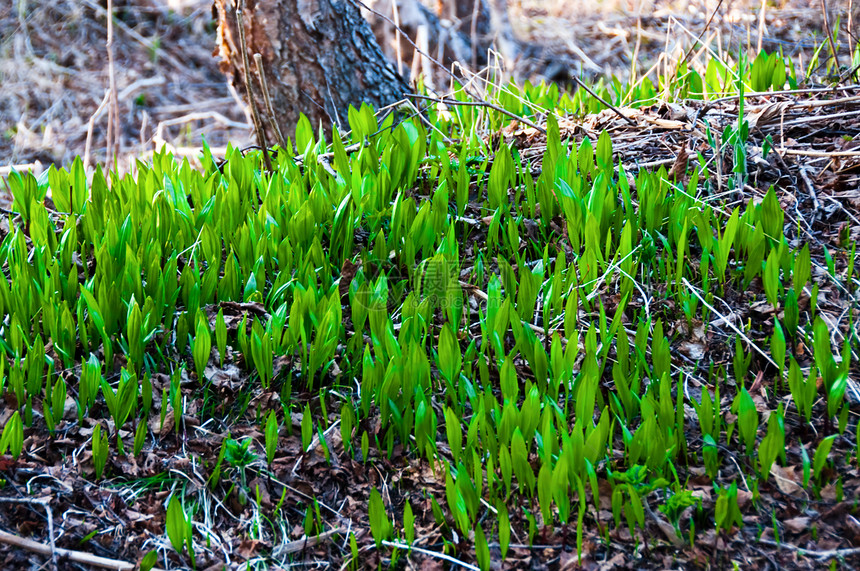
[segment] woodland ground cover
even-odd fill
[[[287,149],[278,149],[267,171],[260,150],[229,149],[223,161],[204,149],[200,169],[161,152],[129,174],[86,172],[81,161],[37,175],[11,172],[8,181],[13,199],[0,235],[0,349],[0,449],[5,505],[1,528],[77,553],[100,555],[161,568],[409,567],[525,568],[856,567],[859,555],[856,250],[858,223],[856,86],[834,75],[826,86],[810,85],[821,58],[800,69],[788,58],[762,52],[754,61],[710,58],[697,70],[683,62],[659,80],[601,81],[570,96],[551,85],[489,85],[485,98],[504,113],[455,90],[444,102],[415,100],[422,113],[349,110],[349,131],[326,137],[304,121]],[[4,565],[22,566],[27,554],[9,551]]]

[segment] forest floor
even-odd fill
[[[93,483],[92,426],[73,426],[74,410],[67,410],[63,433],[27,427],[26,459],[14,462],[0,455],[4,502],[0,515],[0,530],[58,541],[58,547],[134,562],[150,548],[179,566],[164,537],[166,481],[182,481],[185,493],[204,495],[213,461],[224,448],[223,426],[199,422],[205,411],[228,415],[251,376],[231,365],[220,369],[210,364],[213,394],[189,400],[185,415],[150,427],[155,445],[140,457],[115,455],[108,466],[112,476],[135,484]],[[641,540],[619,525],[608,532],[612,506],[603,501],[577,557],[575,524],[532,531],[524,517],[513,516],[514,537],[506,569],[716,568],[818,569],[832,562],[848,570],[860,567],[857,501],[860,485],[854,437],[858,408],[854,393],[858,367],[854,360],[849,382],[851,429],[835,441],[832,456],[845,473],[808,497],[800,457],[808,471],[807,449],[791,443],[788,466],[774,465],[773,477],[759,502],[747,486],[737,491],[737,502],[745,515],[734,535],[709,528],[692,547],[679,546],[670,524],[649,509]],[[760,151],[767,138],[789,153],[751,156],[749,186],[730,192],[720,186],[713,197],[714,219],[724,223],[733,208],[762,202],[770,184],[778,185],[793,252],[809,240],[812,252],[818,311],[831,329],[850,339],[858,311],[848,246],[860,239],[860,200],[857,149],[856,89],[812,94],[815,104],[801,105],[793,94],[750,98],[751,141]],[[90,169],[107,163],[108,74],[104,5],[96,0],[18,1],[0,6],[0,173],[30,169],[37,175],[52,165],[68,167],[78,155]],[[163,147],[199,166],[203,139],[218,158],[230,143],[241,148],[254,142],[249,120],[237,94],[230,90],[211,51],[215,41],[209,1],[116,2],[116,71],[120,132],[116,169],[129,173]],[[701,34],[719,56],[749,45],[780,50],[804,71],[822,40],[823,18],[820,3],[790,0],[761,14],[759,2],[659,2],[641,5],[558,2],[511,2],[517,31],[530,41],[557,46],[580,61],[582,75],[630,79],[674,65]],[[269,511],[282,502],[307,502],[308,519],[283,532],[296,541],[279,545],[284,558],[303,552],[296,564],[320,567],[349,560],[348,532],[358,534],[365,565],[392,561],[373,546],[364,512],[370,488],[431,490],[435,497],[445,497],[444,476],[398,445],[387,457],[373,446],[370,465],[345,452],[337,430],[326,433],[337,453],[333,464],[318,437],[310,451],[297,435],[305,429],[297,413],[267,477],[261,469],[245,488],[259,492],[255,502]],[[597,140],[602,131],[611,132],[616,159],[629,172],[638,165],[670,169],[678,179],[687,176],[687,153],[702,152],[718,186],[733,176],[732,166],[710,152],[703,137],[692,139],[699,113],[712,113],[715,126],[726,127],[739,113],[736,96],[706,109],[701,102],[626,110],[636,127],[609,111],[559,122],[562,138]],[[680,317],[667,327],[674,359],[704,376],[702,359],[730,366],[733,322],[741,323],[757,347],[770,342],[775,317],[758,277],[746,291],[735,287],[706,330],[688,327]],[[222,563],[220,550],[229,551],[235,565],[269,555],[271,546],[227,525],[234,512],[250,527],[246,496],[228,492],[219,506],[202,506],[226,520],[196,522],[197,543],[214,569]],[[539,171],[548,140],[541,131],[513,124],[487,137],[510,144]],[[220,302],[230,335],[236,336],[242,316],[271,317],[260,303]],[[816,428],[834,429],[818,400],[815,424],[802,423],[793,410],[786,431],[802,440],[820,442]],[[700,465],[684,473],[689,488],[714,511],[718,490]],[[4,545],[0,547],[0,569],[36,569],[51,563],[47,556],[33,562],[27,552]],[[415,507],[419,538],[441,542],[429,495]],[[316,517],[344,536],[304,551],[303,536]],[[258,444],[265,438],[258,423],[231,426],[236,465],[243,463],[237,442],[247,437]],[[177,383],[186,390],[198,381],[187,369],[177,379],[160,372],[151,377],[156,397]],[[751,456],[727,455],[720,486],[751,469]],[[749,389],[758,408],[770,414],[776,405],[760,373]],[[245,396],[243,415],[273,406],[278,393],[259,391]],[[639,301],[660,298],[665,314],[681,315],[660,282]],[[489,233],[478,206],[464,219],[484,241]],[[847,5],[830,5],[829,20],[848,22]],[[472,566],[469,538],[451,549]],[[442,569],[439,558],[416,556],[421,569]],[[53,505],[57,535],[46,526],[44,505]],[[275,376],[296,364],[276,359]],[[812,349],[802,343],[793,349],[810,361]],[[773,373],[756,354],[753,367]],[[414,195],[428,202],[431,194],[418,187]],[[89,568],[61,559],[60,568]],[[12,405],[0,409],[2,423],[11,415]],[[838,53],[847,63],[849,38]],[[702,54],[692,53],[686,58],[695,67]],[[218,305],[206,307],[213,324]],[[297,396],[309,402],[317,397],[309,392]],[[527,218],[524,233],[539,224]],[[378,435],[378,417],[367,431]],[[813,82],[828,80],[812,70]]]

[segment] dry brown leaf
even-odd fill
[[[801,488],[796,472],[795,474],[796,466],[782,467],[775,463],[771,467],[770,473],[774,476],[778,488],[785,494],[791,496],[795,495]]]
[[[705,344],[701,342],[691,341],[683,341],[678,346],[679,351],[691,360],[696,361],[703,359],[705,355]]]
[[[678,180],[682,179],[685,175],[687,170],[689,154],[686,141],[680,147],[674,163],[668,175],[668,178]]]
[[[342,266],[340,281],[338,285],[339,296],[343,299],[349,292],[349,288],[357,272],[359,266],[348,259],[345,259]]]
[[[223,368],[212,366],[207,366],[204,371],[204,375],[212,384],[217,389],[234,392],[240,389],[244,383],[242,372],[237,366],[231,363],[226,363]]]
[[[779,117],[783,112],[787,108],[795,104],[790,101],[783,101],[766,104],[762,106],[756,106],[751,108],[745,117],[749,124],[751,130],[758,126],[766,124]]]
[[[827,500],[832,502],[837,499],[838,495],[835,483],[831,483],[821,489],[821,492],[820,492],[822,499]]]
[[[810,521],[810,517],[796,517],[784,521],[783,523],[786,528],[793,533],[801,533],[807,529],[809,525]]]

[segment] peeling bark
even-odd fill
[[[365,102],[377,108],[398,102],[410,88],[382,53],[367,23],[351,0],[246,0],[243,16],[252,79],[251,91],[258,108],[265,116],[267,107],[260,88],[253,54],[260,53],[276,122],[284,134],[293,133],[301,113],[306,115],[314,127],[321,124],[328,131],[334,123],[340,128],[347,126],[348,105],[359,106]],[[233,86],[247,96],[244,79],[244,69],[234,0],[215,0],[218,25],[216,54],[221,56],[221,70],[232,77]],[[269,141],[277,139],[267,124]]]

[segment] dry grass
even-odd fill
[[[29,165],[38,171],[52,164],[68,164],[77,154],[87,158],[90,166],[108,163],[107,138],[109,73],[106,43],[106,9],[98,0],[15,0],[0,5],[0,169],[8,171],[10,165]],[[144,158],[165,145],[181,156],[195,156],[203,138],[216,150],[231,141],[241,146],[252,142],[247,116],[235,93],[231,93],[212,53],[215,31],[208,0],[121,0],[114,3],[115,19],[116,80],[119,111],[119,170],[132,170],[136,158]],[[512,21],[521,36],[574,56],[581,64],[580,73],[590,76],[614,75],[625,80],[632,73],[656,73],[662,63],[678,60],[700,33],[718,4],[717,0],[671,2],[642,0],[571,1],[511,0]],[[717,54],[736,53],[737,46],[761,43],[770,51],[780,47],[802,66],[821,39],[822,15],[818,1],[791,0],[766,8],[763,27],[760,18],[760,4],[756,0],[724,1],[704,37]],[[829,2],[830,22],[848,22],[849,2]],[[842,31],[843,58],[847,63],[848,36]],[[692,65],[700,65],[699,54],[693,54]]]
[[[717,12],[703,37],[718,54],[737,54],[738,46],[761,46],[770,52],[782,49],[785,55],[799,58],[799,64],[809,57],[822,40],[824,27],[820,2],[816,0],[782,0],[766,3],[763,23],[761,19],[762,2],[754,0],[522,0],[513,4],[523,16],[511,19],[520,34],[544,43],[563,47],[581,58],[583,72],[589,75],[615,76],[623,80],[628,78],[635,65],[640,74],[662,61],[676,61],[682,57],[702,31],[713,13]],[[839,17],[842,24],[842,61],[847,63],[849,39],[846,28],[850,2],[828,0],[828,16],[832,27]],[[854,4],[854,23],[860,14],[860,5]]]
[[[0,7],[0,118],[0,155],[3,165],[37,163],[43,168],[52,163],[67,164],[77,155],[86,156],[89,135],[89,164],[106,164],[108,63],[106,43],[106,10],[95,0],[34,1],[18,0]],[[182,152],[185,146],[199,147],[202,136],[214,147],[249,141],[249,132],[242,108],[232,96],[212,54],[214,32],[208,2],[196,0],[174,1],[115,2],[115,27],[116,79],[120,122],[118,167],[128,171],[136,158],[143,157],[165,144]]]

